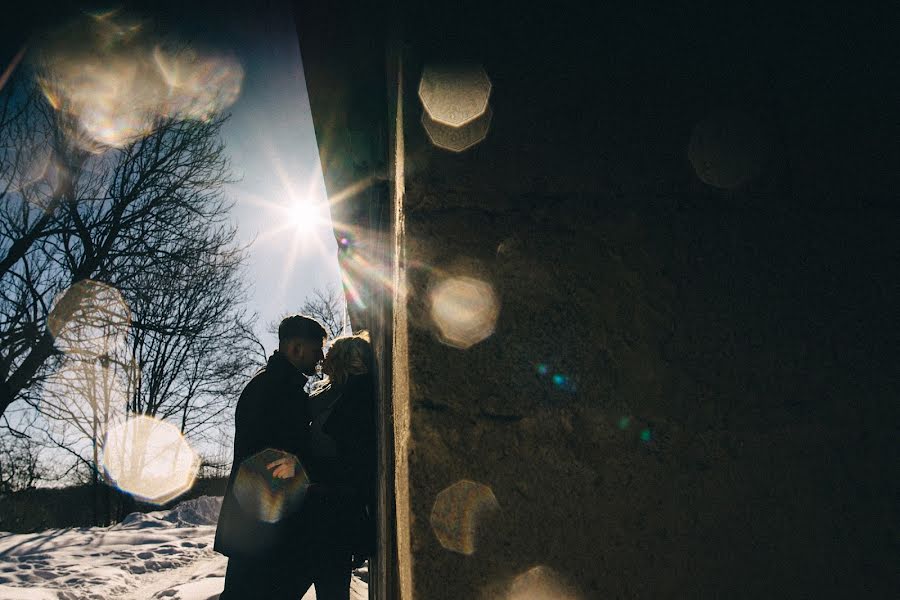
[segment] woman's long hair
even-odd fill
[[[334,385],[343,385],[350,376],[374,372],[374,357],[369,335],[365,330],[356,334],[339,337],[334,340],[325,359],[323,370],[329,377],[329,382]]]

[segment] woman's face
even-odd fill
[[[324,359],[322,365],[322,372],[330,377],[332,377],[334,373],[333,366],[333,355],[329,353]]]

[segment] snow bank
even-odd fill
[[[0,532],[0,600],[68,600],[120,598],[126,600],[216,600],[223,587],[227,559],[211,549],[222,498],[205,496],[183,502],[171,510],[131,514],[121,523],[111,527],[53,529],[34,534],[12,534]],[[368,599],[366,568],[355,571],[351,584],[351,600]],[[315,600],[312,587],[303,600]]]
[[[201,496],[197,498],[185,501],[167,511],[158,511],[147,513],[132,513],[125,517],[122,522],[113,527],[119,529],[138,529],[175,526],[180,527],[215,526],[217,521],[222,502],[222,497]]]
[[[222,504],[223,497],[202,496],[197,498],[180,503],[165,516],[164,519],[179,526],[189,526],[216,525]]]

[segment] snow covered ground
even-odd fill
[[[132,513],[122,523],[109,527],[55,529],[33,534],[0,533],[0,600],[105,600],[113,598],[140,600],[160,599],[171,600],[216,600],[222,590],[227,559],[212,550],[216,521],[222,499],[205,496],[181,503],[171,510],[145,514]],[[367,600],[367,572],[364,568],[354,572],[351,588],[351,600]],[[312,587],[302,600],[312,600],[316,597]]]

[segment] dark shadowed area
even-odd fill
[[[890,477],[897,420],[895,265],[898,257],[897,148],[895,49],[878,11],[791,6],[728,7],[718,3],[630,8],[398,2],[386,13],[369,3],[348,2],[338,17],[310,8],[320,21],[298,19],[314,118],[317,123],[352,112],[386,86],[388,111],[367,132],[387,131],[388,143],[372,142],[390,168],[394,214],[378,221],[399,254],[391,320],[371,319],[392,334],[392,403],[384,417],[395,431],[397,529],[397,586],[407,598],[804,597],[888,596],[896,586],[896,478]],[[367,87],[357,60],[378,36],[340,25],[372,22],[377,14],[402,43],[388,45],[387,76]],[[349,157],[343,169],[325,169],[326,185],[346,186]],[[492,84],[486,95],[477,69],[482,68]],[[360,152],[351,140],[345,155]]]

